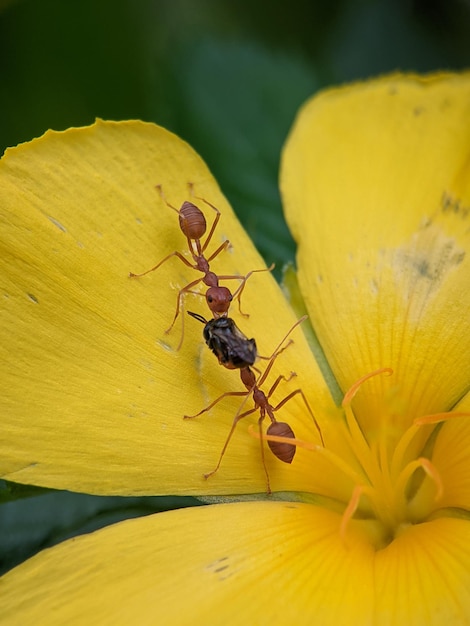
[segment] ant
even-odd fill
[[[185,415],[183,419],[193,419],[208,411],[224,398],[228,396],[243,396],[245,400],[240,407],[233,420],[232,425],[221,452],[215,469],[203,476],[207,479],[217,472],[220,467],[223,458],[233,434],[239,421],[259,409],[260,415],[258,422],[260,433],[262,463],[266,474],[267,494],[271,493],[269,477],[265,462],[262,431],[262,424],[267,414],[271,421],[266,434],[295,439],[295,435],[289,424],[277,421],[274,414],[296,395],[301,396],[311,416],[318,431],[323,447],[324,443],[322,433],[306,397],[300,388],[295,390],[290,393],[274,407],[268,401],[282,380],[288,381],[296,375],[293,371],[290,376],[279,375],[266,395],[261,388],[272,368],[276,359],[293,341],[289,340],[287,344],[283,345],[294,329],[308,317],[303,315],[290,329],[269,358],[269,362],[263,374],[257,379],[252,369],[248,366],[240,368],[240,377],[247,391],[238,391],[226,392],[196,414],[191,416]],[[269,448],[278,459],[289,464],[293,461],[296,450],[295,445],[283,442],[268,441]],[[241,413],[244,403],[252,393],[255,407]],[[229,345],[233,339],[227,334],[223,338]]]
[[[208,306],[215,318],[227,316],[230,305],[234,298],[238,298],[239,310],[244,317],[249,316],[241,311],[241,296],[248,278],[255,272],[270,271],[274,268],[274,263],[268,269],[252,270],[244,276],[238,275],[218,275],[210,270],[210,262],[224,250],[228,249],[230,242],[226,239],[207,259],[204,254],[214,234],[221,215],[220,211],[212,204],[203,198],[196,197],[213,209],[216,215],[204,243],[200,239],[206,234],[207,224],[204,214],[196,205],[188,201],[184,202],[179,210],[168,202],[163,193],[161,185],[157,185],[156,187],[167,206],[178,213],[180,229],[186,237],[189,251],[194,263],[185,258],[181,252],[175,251],[169,254],[156,265],[148,270],[139,274],[130,272],[129,277],[134,278],[141,277],[156,270],[169,259],[175,256],[188,266],[203,273],[203,277],[189,283],[178,292],[176,311],[172,323],[165,332],[167,334],[171,331],[183,306],[183,298],[186,293],[201,294],[192,289],[202,281],[208,288],[205,297]],[[231,280],[234,279],[242,281],[233,295],[227,287],[219,285],[219,280]],[[184,319],[183,317],[181,339],[177,349],[181,348],[184,336]],[[189,189],[193,192],[193,184],[189,183]]]
[[[257,356],[257,350],[255,338],[249,339],[239,330],[232,318],[226,317],[222,317],[215,319],[207,320],[202,316],[196,313],[188,311],[187,313],[191,316],[205,324],[203,335],[207,345],[217,357],[220,364],[229,369],[236,369],[248,367],[254,364]]]

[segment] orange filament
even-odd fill
[[[444,413],[439,413],[422,416],[414,420],[413,424],[420,426],[430,424],[435,424],[459,417],[470,417],[470,413],[466,412],[442,412]]]
[[[418,468],[423,469],[426,473],[435,483],[436,489],[435,502],[442,498],[444,489],[441,477],[438,471],[429,459],[421,457],[407,464],[400,474],[395,486],[395,490],[397,494],[403,494],[405,491],[406,485],[413,474]]]
[[[381,368],[363,376],[351,386],[344,396],[342,403],[342,407],[351,403],[352,400],[361,386],[365,382],[369,379],[383,373],[389,375],[393,375],[393,370],[390,368]]]
[[[343,514],[341,519],[340,530],[340,537],[344,544],[345,542],[345,535],[347,527],[351,519],[352,519],[358,508],[360,499],[363,494],[371,493],[372,489],[370,487],[363,485],[355,485],[352,495],[348,504]]]

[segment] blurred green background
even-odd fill
[[[278,279],[283,265],[295,259],[295,247],[283,220],[277,182],[280,151],[299,106],[320,88],[396,70],[423,72],[470,67],[470,0],[237,0],[0,0],[0,150],[43,134],[48,128],[59,130],[91,123],[97,117],[116,120],[136,118],[159,123],[186,139],[206,161],[267,262],[276,262]],[[39,550],[75,534],[90,531],[123,518],[198,503],[192,498],[101,498],[63,492],[39,492],[0,483],[0,574]]]

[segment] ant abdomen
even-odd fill
[[[296,446],[290,444],[267,440],[269,447],[275,456],[280,460],[286,463],[291,463],[294,457],[296,450]],[[270,424],[266,434],[294,439],[295,435],[291,427],[286,423],[277,421]]]
[[[201,210],[195,205],[188,201],[184,201],[179,211],[179,221],[180,227],[185,236],[193,240],[201,239],[205,233],[207,226],[205,217]]]

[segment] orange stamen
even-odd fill
[[[344,512],[341,520],[340,529],[340,537],[343,543],[346,543],[345,538],[346,528],[356,512],[358,508],[361,496],[374,491],[372,489],[364,485],[355,485],[353,492],[347,507]]]
[[[440,475],[436,467],[432,463],[429,459],[423,458],[422,457],[417,460],[420,462],[423,469],[426,473],[434,482],[436,486],[436,490],[435,501],[439,501],[442,497],[444,492],[444,488],[442,480]]]
[[[343,399],[342,403],[342,407],[345,407],[345,405],[350,404],[360,387],[364,382],[373,377],[382,374],[393,375],[393,369],[389,368],[381,368],[365,375],[355,382],[349,389],[346,393]]]
[[[459,417],[470,417],[470,413],[466,412],[442,412],[444,413],[439,413],[422,416],[414,420],[412,424],[419,426],[430,424],[435,424]]]
[[[435,500],[437,501],[443,496],[444,489],[441,477],[438,471],[429,459],[421,457],[407,464],[400,474],[395,486],[395,490],[397,494],[404,494],[406,485],[413,474],[418,468],[422,468],[425,473],[434,481],[436,488]]]
[[[347,424],[350,432],[349,443],[357,458],[361,459],[362,466],[365,471],[370,482],[374,484],[374,478],[382,473],[377,458],[371,453],[370,446],[355,417],[351,404],[354,397],[363,383],[375,376],[382,374],[392,375],[394,371],[390,368],[381,368],[365,375],[355,382],[346,393],[343,399],[342,404]]]

